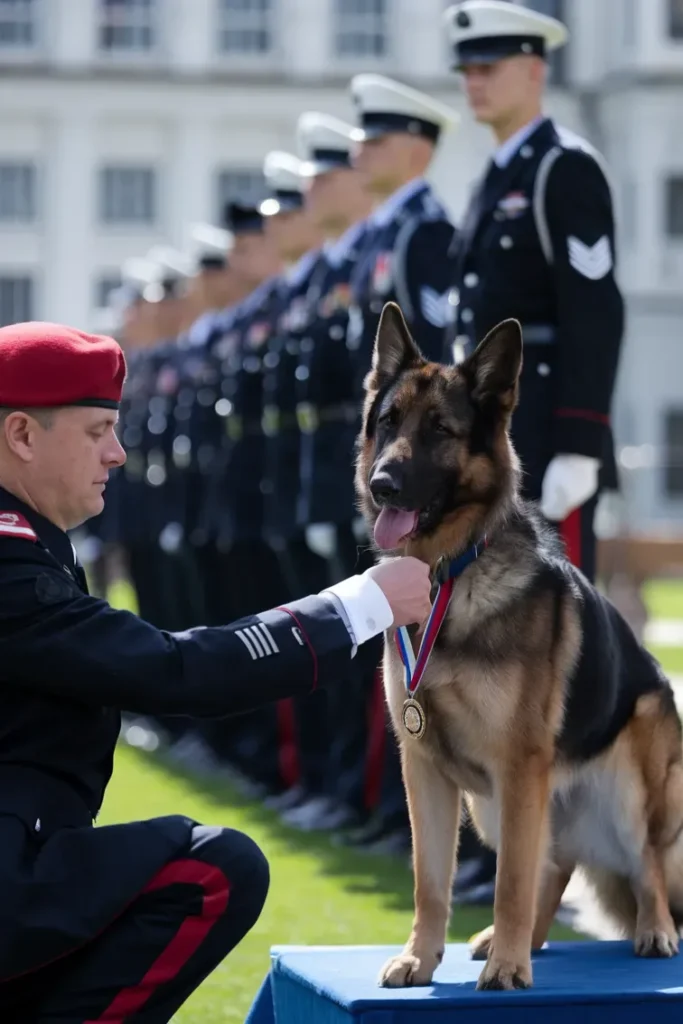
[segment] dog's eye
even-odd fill
[[[432,429],[438,434],[451,437],[455,436],[455,432],[443,421],[435,419],[432,424]]]
[[[394,407],[392,407],[380,416],[378,420],[378,425],[384,427],[394,427],[398,424],[399,418],[398,410]]]

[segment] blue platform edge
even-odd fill
[[[631,942],[599,941],[551,943],[533,956],[534,985],[531,989],[512,992],[476,992],[476,981],[484,965],[471,960],[468,944],[450,944],[430,986],[396,990],[381,988],[376,984],[380,967],[391,956],[401,952],[402,946],[276,946],[271,949],[271,968],[252,1006],[245,1024],[280,1024],[283,1019],[277,1011],[280,994],[281,1005],[290,1004],[293,987],[333,1013],[338,1008],[342,1013],[339,1019],[351,1019],[370,1011],[400,1010],[410,1014],[416,1011],[515,1006],[535,1011],[543,1006],[564,1006],[634,1004],[676,1002],[683,1011],[683,956],[666,960],[635,958]]]

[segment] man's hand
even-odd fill
[[[548,466],[542,484],[541,512],[549,520],[557,521],[565,519],[573,510],[582,505],[594,495],[598,487],[600,462],[596,459],[576,454],[563,454],[555,457]]]
[[[406,556],[387,560],[367,570],[364,575],[370,576],[383,592],[391,608],[394,617],[393,625],[397,627],[410,625],[414,623],[423,624],[428,618],[431,608],[430,594],[431,584],[429,573],[429,565],[411,556]]]

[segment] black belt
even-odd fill
[[[532,345],[541,344],[554,344],[557,340],[557,330],[554,325],[546,324],[531,324],[522,326],[523,343]]]
[[[245,437],[263,436],[263,426],[261,420],[251,419],[246,419],[236,414],[230,414],[225,421],[225,431],[231,441],[238,441]]]
[[[93,825],[93,816],[84,800],[74,788],[65,781],[52,775],[48,771],[26,766],[0,763],[0,815],[13,815],[20,818],[31,831],[41,838],[46,838],[62,828],[85,827]]]
[[[357,423],[360,409],[356,403],[347,402],[322,407],[309,403],[298,403],[297,408],[297,417],[300,429],[303,433],[310,434],[315,433],[321,424],[330,423],[339,423],[353,425]]]
[[[522,326],[523,346],[550,345],[557,343],[557,329],[555,325],[547,324],[528,324]],[[460,358],[464,358],[468,353],[472,353],[477,346],[477,340],[472,336],[463,333],[456,336],[452,344],[453,350],[460,348]]]
[[[276,406],[266,405],[264,409],[261,423],[263,432],[266,436],[271,437],[275,436],[279,433],[298,429],[298,420],[295,413],[281,412]]]

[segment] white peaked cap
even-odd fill
[[[192,260],[197,270],[205,266],[217,266],[224,265],[227,261],[227,256],[234,243],[234,236],[231,231],[208,223],[191,224],[189,230],[189,248]]]
[[[277,191],[300,191],[302,186],[301,171],[302,162],[296,155],[282,151],[271,151],[266,155],[263,166],[263,172],[270,189]]]
[[[451,129],[459,123],[460,115],[452,108],[404,84],[377,74],[359,74],[352,79],[350,87],[351,95],[359,113],[359,126],[355,132],[355,137],[360,140],[375,137],[392,132],[402,132],[427,138],[435,142],[443,131]]]
[[[327,114],[309,111],[302,114],[298,120],[297,131],[299,150],[305,160],[301,173],[306,177],[311,177],[337,168],[350,166],[350,157],[355,141],[355,130],[353,126],[337,118]]]
[[[278,213],[300,209],[303,203],[304,177],[302,173],[303,161],[293,154],[279,150],[269,152],[264,159],[263,172],[271,195],[259,207],[260,213],[264,216],[271,216]]]
[[[469,63],[489,63],[514,55],[535,55],[545,57],[547,53],[565,44],[568,38],[568,31],[565,25],[558,20],[507,0],[465,0],[446,9],[444,18],[448,35],[454,51],[454,67],[461,67]]]

